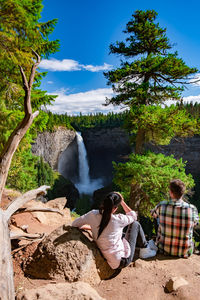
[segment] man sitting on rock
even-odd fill
[[[158,219],[158,223],[159,223],[156,243],[161,253],[186,258],[192,254],[194,247],[192,239],[194,225],[198,223],[199,220],[197,208],[193,205],[185,202],[182,198],[184,194],[185,190],[185,184],[181,180],[177,179],[170,182],[170,188],[169,192],[171,199],[170,201],[163,201],[158,204],[151,212],[153,217]]]

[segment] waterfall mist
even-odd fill
[[[89,167],[87,158],[87,154],[83,139],[80,132],[76,132],[78,149],[79,167],[79,180],[75,185],[81,194],[82,193],[87,194],[91,194],[96,190],[102,187],[103,185],[102,181],[101,179],[97,179],[91,180],[89,176]]]

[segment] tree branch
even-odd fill
[[[27,79],[23,69],[22,66],[19,66],[21,75],[22,76],[23,86],[24,84],[24,89],[28,90],[28,88],[29,88]]]
[[[22,206],[27,202],[35,198],[40,195],[45,194],[48,188],[49,190],[50,186],[44,186],[46,185],[42,186],[37,189],[32,190],[27,192],[21,196],[11,202],[8,206],[5,212],[5,217],[6,215],[7,221],[8,221],[11,216],[12,215]]]
[[[11,240],[18,239],[18,240],[20,239],[31,240],[35,239],[39,239],[43,238],[45,234],[43,233],[25,233],[21,234],[14,232],[11,231],[10,234],[10,238]]]
[[[32,51],[36,57],[36,63],[32,66],[31,73],[29,80],[28,86],[30,87],[28,88],[31,88],[34,80],[35,74],[35,72],[40,62],[40,57],[32,48]]]

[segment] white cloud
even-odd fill
[[[112,66],[106,63],[100,66],[87,65],[79,64],[80,63],[76,61],[71,59],[62,59],[64,60],[50,59],[51,60],[43,59],[40,64],[40,68],[52,71],[72,71],[85,70],[93,72],[103,71],[108,70],[112,68]]]
[[[103,64],[105,65],[99,66],[87,65],[83,66],[85,65],[80,65],[84,68],[83,69],[93,72],[103,71],[108,70],[112,68],[112,66],[106,63]]]
[[[190,83],[195,86],[200,86],[200,73],[197,73],[194,78],[189,80],[189,84]]]
[[[190,103],[190,102],[194,103],[198,102],[196,103],[200,103],[200,95],[196,95],[198,96],[191,96],[183,97],[183,102],[186,103]]]
[[[190,95],[192,96],[183,97],[183,103],[190,103],[192,102],[193,104],[197,102],[198,103],[200,103],[200,95],[194,96]],[[171,106],[169,105],[176,104],[177,101],[175,100],[168,100],[166,101],[165,101],[164,105]]]
[[[55,91],[55,92],[50,94],[57,94],[58,96],[55,101],[53,105],[54,106],[48,106],[47,108],[51,111],[55,113],[66,113],[70,115],[75,115],[80,113],[85,114],[100,112],[107,113],[113,111],[113,112],[117,112],[122,111],[121,107],[119,106],[115,106],[111,105],[107,106],[102,106],[105,102],[106,97],[110,98],[114,95],[112,89],[110,88],[100,88],[102,89],[91,90],[86,92],[82,92],[73,94],[66,94],[64,90]]]
[[[49,60],[45,59],[41,61],[40,66],[42,69],[46,69],[52,71],[70,71],[79,70],[81,69],[78,62],[70,59],[64,59],[61,61],[60,61],[56,59],[51,59]]]
[[[53,81],[47,81],[48,84],[53,84]]]

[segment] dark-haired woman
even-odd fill
[[[156,249],[151,249],[145,238],[145,236],[141,226],[137,221],[137,214],[127,206],[121,194],[117,192],[110,192],[105,198],[99,210],[93,210],[73,221],[72,226],[81,228],[82,229],[91,229],[93,237],[97,245],[106,259],[111,268],[114,269],[126,267],[133,259],[135,252],[135,248],[136,246],[140,248],[140,258],[146,258],[156,256]],[[126,214],[115,214],[116,210],[120,204]],[[126,232],[125,238],[122,238],[123,228],[127,226],[128,224],[129,226]]]

